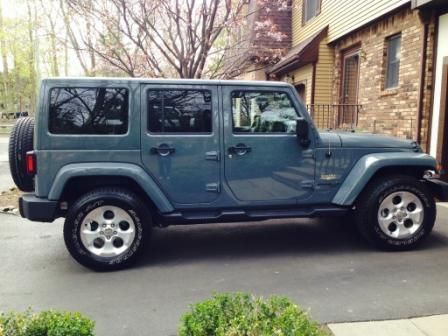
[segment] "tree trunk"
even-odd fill
[[[8,93],[9,77],[9,73],[7,55],[6,41],[5,40],[6,37],[3,19],[3,12],[2,3],[0,0],[0,50],[2,61],[3,70],[2,75],[2,80],[3,88],[1,96],[1,104],[3,105],[3,109],[7,112],[9,112],[8,108],[9,108],[8,99],[9,101]]]
[[[58,75],[59,77],[59,68],[57,51],[56,42],[55,24],[54,21],[49,18],[50,20],[50,29],[51,29],[50,33],[50,37],[51,51],[50,49],[51,55],[51,63],[52,75],[57,77]]]
[[[30,83],[31,87],[29,101],[29,113],[33,114],[35,113],[35,109],[37,90],[37,79],[35,63],[35,59],[37,54],[37,50],[35,50],[36,46],[36,40],[34,36],[35,21],[34,20],[30,0],[25,1],[27,5],[28,25],[28,33],[30,44],[29,48],[30,48],[28,63],[29,67],[30,77]]]

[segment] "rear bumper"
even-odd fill
[[[20,215],[24,218],[26,218],[32,221],[51,222],[58,217],[57,214],[57,210],[58,202],[49,200],[44,198],[39,198],[33,195],[24,195],[19,198],[19,207]]]
[[[428,178],[426,180],[434,196],[439,200],[444,202],[448,201],[448,183],[436,178]]]

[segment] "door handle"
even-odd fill
[[[164,157],[169,155],[175,152],[175,148],[168,146],[170,145],[164,144],[162,144],[157,147],[151,147],[150,152],[152,154],[156,154]]]
[[[251,152],[251,147],[247,147],[246,145],[239,143],[238,145],[232,146],[228,148],[228,154],[234,154],[240,156],[244,155],[250,152]]]

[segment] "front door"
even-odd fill
[[[216,86],[187,85],[144,85],[142,91],[141,155],[143,164],[147,171],[156,181],[171,201],[178,204],[195,204],[212,202],[218,197],[220,189],[219,134],[218,99]]]
[[[353,128],[357,122],[357,114],[359,75],[359,49],[345,52],[342,55],[342,74],[341,103],[339,110],[338,122],[340,127],[349,127]]]
[[[440,111],[438,136],[437,157],[441,164],[442,168],[441,175],[444,180],[448,180],[448,57],[444,57],[443,59],[442,78],[440,100]]]
[[[270,89],[264,88],[249,89],[245,87],[231,86],[223,86],[225,167],[225,179],[232,193],[238,200],[254,204],[294,204],[309,197],[313,192],[314,174],[313,143],[306,149],[301,147],[298,143],[295,131],[296,120],[299,116],[299,107],[292,98],[292,91],[287,88]]]

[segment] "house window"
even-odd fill
[[[401,35],[396,35],[391,37],[386,40],[387,46],[387,52],[386,56],[387,62],[385,81],[385,89],[396,87],[398,86],[399,77],[400,57]]]
[[[319,14],[320,13],[321,5],[321,0],[303,0],[303,11],[302,15],[303,19],[303,24]]]

